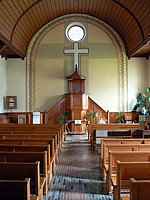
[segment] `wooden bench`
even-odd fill
[[[1,145],[0,143],[0,151],[3,152],[7,151],[14,152],[42,152],[46,151],[47,153],[47,170],[49,175],[48,176],[50,180],[52,176],[52,162],[50,154],[50,147],[49,143],[48,145],[7,145],[3,144]]]
[[[123,139],[131,139],[132,137],[132,131],[130,130],[123,130],[117,131],[119,130],[114,131],[116,130],[111,131],[101,130],[94,130],[95,140],[96,140],[95,143],[95,149],[99,150],[101,145],[101,140],[106,139],[111,139],[115,138],[118,139],[116,138]]]
[[[49,178],[49,173],[47,169],[48,165],[47,164],[47,151],[41,152],[5,152],[7,151],[1,152],[0,150],[0,162],[31,162],[31,163],[33,162],[40,161],[40,176],[45,177],[46,181],[45,180],[44,191],[44,195],[47,195],[48,190]]]
[[[12,179],[17,180],[24,179],[28,177],[29,178],[31,178],[30,183],[30,189],[31,195],[35,195],[37,198],[35,199],[43,200],[43,188],[45,183],[45,179],[44,177],[40,177],[40,163],[41,162],[37,161],[34,163],[30,163],[8,162],[0,162],[0,180],[8,180]]]
[[[130,178],[130,200],[149,200],[150,198],[150,180],[137,180],[134,178]]]
[[[40,140],[50,140],[51,142],[51,151],[52,155],[51,156],[56,158],[58,155],[59,144],[57,142],[57,134],[50,134],[52,135],[46,134],[42,134],[32,133],[34,134],[30,133],[32,134],[28,133],[20,132],[17,134],[7,134],[3,133],[2,135],[0,132],[0,140],[1,138],[4,139],[14,139],[18,140],[18,138],[21,142],[22,139],[26,139],[29,140],[27,139],[37,140],[35,139]],[[53,140],[54,138],[54,142]]]
[[[10,135],[28,135],[26,136],[33,135],[46,136],[46,135],[50,137],[55,137],[55,145],[59,151],[60,147],[61,149],[61,142],[62,144],[60,137],[60,132],[58,131],[53,131],[47,130],[41,131],[43,130],[38,131],[40,130],[35,131],[29,130],[31,131],[23,131],[25,130],[21,131],[13,131],[3,130],[5,131],[0,131],[0,137],[2,137],[4,135],[8,135],[10,137],[11,137]]]
[[[150,144],[104,144],[103,153],[104,153],[103,156],[102,171],[103,177],[106,178],[105,167],[108,162],[108,154],[109,150],[114,151],[119,151],[117,152],[122,151],[130,152],[133,151],[150,151]]]
[[[117,161],[117,175],[111,179],[113,187],[113,194],[114,200],[120,200],[121,198],[121,191],[124,189],[129,190],[130,188],[130,178],[133,178],[141,180],[149,180],[150,178],[150,162],[123,162]]]
[[[23,180],[0,180],[0,199],[5,200],[34,200],[34,196],[30,196],[30,178],[26,178]]]
[[[35,138],[26,139],[28,138],[19,138],[21,139],[15,138],[8,138],[10,139],[4,138],[0,138],[0,144],[7,144],[12,145],[10,144],[19,145],[43,145],[50,144],[50,150],[51,156],[52,168],[54,168],[56,163],[56,158],[54,144],[54,138],[46,139],[48,138],[43,139],[45,138],[40,139],[42,138],[33,139]]]
[[[89,129],[90,141],[92,149],[93,151],[95,148],[96,139],[95,130],[99,130],[114,131],[120,131],[131,130],[132,133],[138,129],[139,128],[139,124],[124,124],[113,123],[109,124],[89,124]]]
[[[112,176],[116,176],[117,172],[116,169],[117,171],[117,160],[121,161],[122,162],[150,162],[150,151],[146,152],[140,151],[133,151],[129,152],[121,151],[117,152],[119,151],[111,151],[110,149],[109,154],[108,165],[105,166],[106,173],[106,177],[107,191],[110,192],[111,192],[111,178]]]
[[[58,131],[60,132],[61,146],[64,140],[65,140],[66,134],[65,129],[65,125],[61,124],[9,124],[5,125],[7,124],[2,124],[0,127],[0,131],[5,131],[3,130],[12,131]]]
[[[150,144],[150,139],[134,138],[131,139],[127,138],[126,139],[120,138],[122,139],[116,138],[105,138],[104,140],[104,137],[101,141],[100,154],[100,161],[101,159],[100,167],[102,170],[103,155],[104,157],[103,152],[103,147],[104,149],[103,145],[106,144],[117,144],[115,145],[120,144]]]

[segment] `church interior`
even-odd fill
[[[108,200],[136,200],[139,195],[141,200],[149,200],[150,196],[147,191],[150,186],[150,174],[146,173],[150,168],[150,75],[150,4],[148,0],[65,0],[0,0],[0,7],[0,87],[0,163],[0,194],[5,200],[9,200],[13,196],[19,200],[89,200],[103,199]],[[31,168],[36,168],[36,175],[28,175],[29,171],[35,171]],[[122,175],[118,175],[121,170],[127,172]],[[10,194],[6,192],[5,187],[9,188]],[[11,173],[13,168],[18,173]],[[20,187],[17,192],[16,187]]]

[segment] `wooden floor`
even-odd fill
[[[44,198],[47,200],[111,200],[114,198],[110,195],[106,195],[105,184],[101,177],[101,173],[99,167],[99,156],[96,151],[92,151],[86,134],[81,135],[77,134],[75,135],[68,135],[61,151],[58,158],[57,165],[56,165],[52,180],[50,181],[48,195]]]

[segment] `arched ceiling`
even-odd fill
[[[50,21],[56,18],[67,14],[76,13],[81,13],[90,15],[95,17],[105,22],[115,29],[121,37],[126,47],[128,57],[145,57],[148,59],[150,55],[150,0],[0,0],[0,55],[6,58],[19,57],[24,58],[26,55],[27,48],[30,41],[33,35],[44,25]]]

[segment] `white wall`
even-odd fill
[[[4,58],[0,58],[0,113],[3,113],[4,111],[4,98],[6,95],[6,60]]]
[[[6,95],[9,96],[17,96],[17,109],[14,109],[13,112],[21,111],[20,112],[26,111],[26,60],[18,59],[8,59],[6,65]],[[5,110],[8,111],[9,113],[9,110]]]
[[[141,92],[144,93],[146,93],[146,87],[150,86],[150,61],[145,59],[146,58],[133,58],[128,61],[128,110],[131,111],[132,111],[133,107],[136,103],[136,95]]]
[[[85,92],[105,110],[114,111],[118,110],[118,74],[117,57],[115,48],[110,39],[106,34],[106,33],[94,25],[85,23],[84,26],[87,28],[88,32],[87,36],[84,41],[79,44],[80,48],[89,48],[89,55],[82,55],[79,57],[80,61],[80,73],[86,77],[85,86]],[[35,66],[35,105],[40,111],[47,110],[61,99],[63,94],[68,92],[68,83],[65,77],[72,74],[74,69],[73,56],[71,55],[66,55],[63,53],[63,49],[72,48],[71,42],[66,38],[65,33],[65,28],[68,24],[62,24],[52,30],[50,30],[41,42],[37,51]]]

